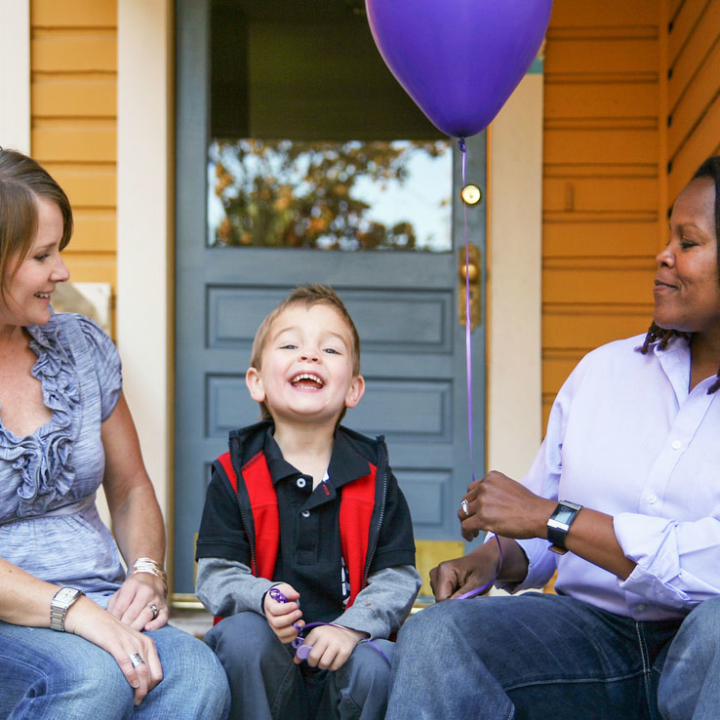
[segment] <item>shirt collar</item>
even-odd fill
[[[334,437],[334,444],[328,471],[329,481],[336,488],[368,474],[369,470],[369,463],[357,453],[350,442],[343,433],[336,430]],[[273,435],[273,425],[266,430],[264,445],[264,451],[274,487],[282,480],[288,477],[296,477],[302,474],[298,469],[284,459],[281,451]]]
[[[672,386],[677,399],[680,404],[688,397],[689,390],[691,363],[689,342],[681,337],[677,337],[664,349],[660,349],[659,342],[654,343],[652,348],[654,354],[658,360],[662,369]]]

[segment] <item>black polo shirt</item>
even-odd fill
[[[359,456],[342,434],[337,433],[327,474],[329,478],[314,489],[312,477],[303,474],[285,460],[269,429],[264,440],[264,451],[278,499],[280,530],[280,540],[273,580],[289,583],[299,592],[303,619],[307,622],[334,620],[343,612],[348,593],[343,587],[344,576],[339,521],[340,505],[338,491],[344,485],[369,473],[370,469],[368,461]]]

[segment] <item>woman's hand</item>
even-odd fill
[[[466,556],[444,562],[430,571],[430,579],[436,602],[459,596],[483,586],[496,579],[512,583],[521,583],[527,574],[528,566],[527,557],[517,542],[513,539],[496,537],[475,549]]]
[[[108,611],[123,622],[136,630],[154,630],[163,626],[168,622],[169,616],[164,584],[161,579],[149,573],[135,573],[126,579],[119,589],[110,599],[108,606]]]
[[[360,641],[366,637],[364,634],[344,627],[326,625],[313,628],[305,640],[305,644],[313,646],[307,658],[307,663],[312,667],[317,667],[321,669],[335,671],[342,667]],[[294,663],[299,664],[303,661],[296,656]]]
[[[290,585],[286,583],[279,583],[276,587],[288,601],[284,603],[279,602],[271,597],[269,591],[264,598],[263,607],[268,624],[281,642],[286,644],[291,642],[298,636],[298,629],[293,625],[297,622],[300,627],[305,623],[301,620],[302,613],[299,607],[299,593]]]
[[[139,705],[147,694],[162,680],[163,674],[161,664],[154,643],[150,637],[137,631],[89,599],[82,597],[68,610],[65,619],[66,631],[71,632],[93,643],[112,655],[135,693],[135,705]],[[140,663],[136,660],[134,666],[131,658],[136,655],[143,659]]]
[[[544,498],[534,494],[523,485],[499,472],[491,471],[482,479],[471,484],[458,512],[462,535],[468,541],[474,540],[482,530],[506,537],[518,539],[540,537],[546,537],[546,524],[556,505],[555,501]]]
[[[481,554],[475,553],[459,558],[443,562],[430,571],[430,584],[437,602],[453,598],[481,587],[490,582],[497,575],[499,556],[492,557],[489,552]]]

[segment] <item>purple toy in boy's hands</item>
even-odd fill
[[[312,646],[304,644],[304,639],[299,635],[291,642],[296,651],[296,656],[301,660],[306,660],[312,650]],[[277,587],[273,587],[269,590],[269,594],[272,599],[279,603],[284,604],[288,602],[287,598]],[[298,625],[298,623],[293,623],[293,627],[300,633],[302,630],[302,626]]]

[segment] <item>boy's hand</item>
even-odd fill
[[[285,582],[275,586],[287,599],[287,603],[281,603],[272,598],[269,592],[265,595],[263,606],[266,618],[271,628],[282,643],[290,643],[298,635],[298,629],[292,625],[297,622],[300,628],[303,624],[302,613],[298,605],[299,594],[293,587]]]
[[[314,646],[306,660],[310,666],[335,671],[342,667],[359,642],[367,636],[363,633],[342,627],[332,626],[320,626],[312,629],[306,639],[306,644]],[[303,661],[296,657],[294,661],[297,665]]]

